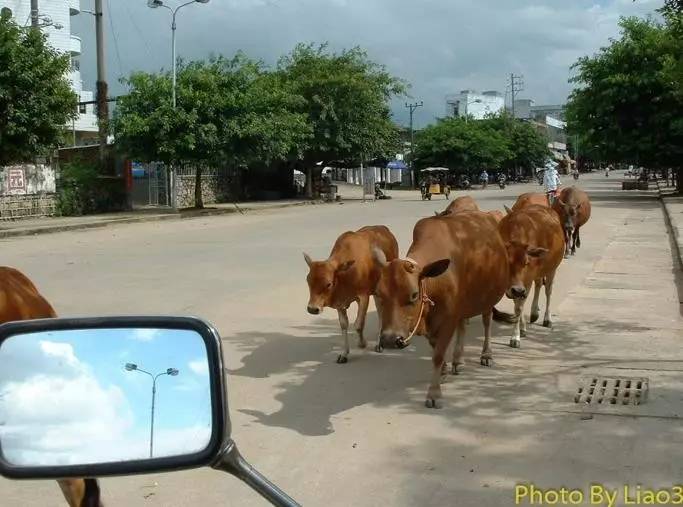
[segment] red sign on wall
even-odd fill
[[[8,170],[8,190],[26,190],[25,174],[23,168],[13,168]]]

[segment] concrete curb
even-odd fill
[[[161,221],[190,219],[239,213],[236,208],[222,208],[218,209],[194,210],[185,212],[122,218],[92,222],[84,222],[75,224],[49,225],[10,230],[0,230],[0,239],[72,231],[107,227],[113,225],[140,223]],[[290,202],[277,205],[252,207],[246,206],[239,206],[243,212],[255,212],[309,205],[327,204],[321,201],[303,201],[299,202]]]
[[[667,201],[666,196],[663,192],[663,190],[660,186],[659,180],[656,181],[660,201],[661,201],[667,227],[669,229],[678,258],[679,262],[679,269],[683,270],[683,236],[680,231],[683,227],[683,223],[679,224],[677,222],[675,212]]]

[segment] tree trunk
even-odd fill
[[[313,184],[312,177],[313,169],[308,164],[306,167],[306,175],[305,194],[307,199],[313,199]]]
[[[204,207],[203,203],[202,188],[202,164],[197,164],[195,168],[195,198],[194,196],[195,204],[195,208],[200,209]]]

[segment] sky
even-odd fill
[[[152,378],[138,371],[125,371],[125,363],[136,363],[138,367],[155,374],[174,368],[180,370],[177,376],[162,375],[157,381],[154,434],[154,457],[200,452],[208,444],[211,431],[211,402],[207,354],[203,339],[193,331],[147,329],[131,330],[105,330],[60,331],[13,336],[0,346],[0,441],[5,459],[17,465],[48,465],[94,463],[149,458],[149,448]]]
[[[423,101],[425,106],[415,112],[415,123],[418,128],[445,114],[445,96],[465,89],[505,91],[510,73],[524,75],[524,89],[518,97],[534,99],[537,104],[564,103],[571,88],[569,67],[578,57],[593,53],[619,33],[617,23],[620,16],[652,14],[663,0],[473,0],[210,0],[208,4],[191,4],[180,11],[177,18],[177,54],[184,59],[202,59],[214,54],[231,55],[241,49],[254,58],[273,64],[299,42],[328,43],[336,50],[358,46],[365,48],[372,59],[385,65],[392,74],[411,83],[410,100]],[[156,71],[171,66],[170,11],[163,9],[149,9],[145,0],[105,0],[107,72],[112,95],[125,92],[117,80],[135,70]],[[82,71],[86,89],[94,90],[95,74],[94,22],[92,15],[82,14],[72,18],[73,30],[83,38]],[[392,106],[396,122],[406,125],[409,120],[404,99],[396,99]],[[82,9],[92,9],[93,0],[81,0]],[[179,0],[164,0],[168,6],[179,6]]]

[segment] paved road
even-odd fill
[[[490,369],[478,366],[481,326],[472,320],[465,373],[444,386],[444,409],[430,412],[422,405],[430,371],[428,345],[421,339],[408,349],[377,354],[353,349],[349,364],[334,364],[341,343],[335,314],[328,311],[317,317],[308,316],[303,249],[316,259],[325,257],[338,233],[370,224],[386,224],[396,233],[403,254],[408,247],[414,221],[446,206],[444,198],[422,203],[416,194],[400,194],[390,201],[317,206],[193,220],[117,226],[111,228],[1,241],[2,263],[25,270],[63,316],[136,313],[195,314],[214,322],[223,336],[229,381],[233,434],[244,454],[272,479],[305,505],[512,505],[514,484],[531,481],[541,487],[586,487],[599,481],[616,487],[628,481],[662,488],[681,480],[683,354],[679,351],[683,326],[670,249],[659,203],[652,194],[618,192],[616,179],[592,175],[580,180],[593,199],[593,218],[582,233],[583,245],[577,256],[562,264],[554,294],[555,330],[533,326],[521,350],[508,349],[509,328],[496,326],[493,346],[495,365]],[[102,480],[107,506],[265,505],[263,501],[231,477],[207,469],[177,473]],[[572,401],[578,377],[588,374],[650,377],[653,386],[649,403],[640,409],[595,409],[591,420]],[[63,505],[54,482],[0,482],[1,504],[21,506]],[[473,192],[483,209],[501,208],[520,193],[540,187],[514,185],[502,191],[497,188]],[[378,326],[371,309],[368,337]]]

